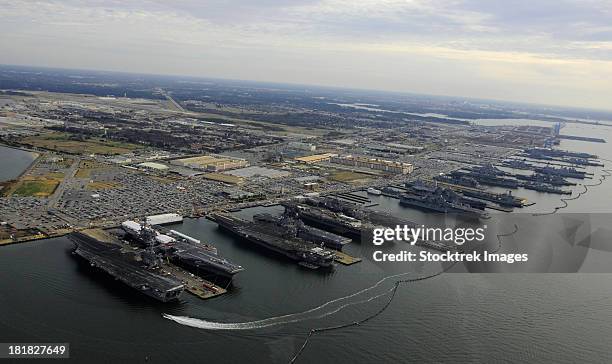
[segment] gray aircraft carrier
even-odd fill
[[[73,253],[87,261],[90,265],[104,272],[119,281],[152,298],[165,302],[178,299],[185,288],[184,284],[179,280],[171,276],[165,275],[157,268],[151,267],[143,257],[136,253],[122,251],[120,246],[103,242],[81,232],[75,232],[68,235],[76,247]]]
[[[352,241],[350,238],[345,237],[322,230],[305,224],[296,216],[292,216],[289,210],[280,216],[275,216],[265,213],[253,215],[254,221],[260,224],[281,232],[288,237],[295,237],[300,238],[318,245],[322,245],[337,250],[341,250],[344,246]]]
[[[234,275],[244,270],[240,265],[234,263],[219,255],[217,249],[213,245],[207,244],[174,230],[162,233],[159,227],[155,230],[150,226],[132,221],[126,221],[121,225],[125,232],[136,242],[140,245],[146,247],[150,247],[152,251],[162,257],[199,275],[208,273],[226,278],[230,278]]]
[[[303,266],[314,269],[321,267],[332,267],[335,257],[334,252],[302,239],[295,237],[290,237],[284,236],[282,232],[274,229],[270,229],[263,224],[242,219],[227,213],[213,213],[206,217],[218,224],[222,228],[230,232],[247,241],[267,249],[281,254],[291,259],[296,261]]]

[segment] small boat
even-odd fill
[[[376,195],[382,195],[382,191],[371,187],[367,189],[367,193],[369,194]]]

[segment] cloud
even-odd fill
[[[609,81],[612,73],[612,50],[611,1],[525,0],[508,1],[444,0],[266,0],[254,2],[250,0],[172,1],[151,0],[121,1],[117,0],[13,2],[0,0],[0,45],[6,50],[0,54],[0,62],[68,67],[93,68],[310,83],[482,97],[510,98],[514,100],[566,103],[609,108],[602,80]]]

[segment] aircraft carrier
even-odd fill
[[[364,208],[361,204],[345,201],[333,196],[325,196],[327,197],[308,198],[303,200],[304,203],[310,206],[323,209],[323,212],[328,211],[353,219],[349,221],[359,221],[363,227],[362,232],[378,227],[394,227],[398,225],[417,226],[418,224],[409,220],[395,216],[389,213],[368,208]],[[400,198],[402,191],[397,189],[395,197]],[[385,192],[390,190],[388,188],[384,188]]]
[[[358,219],[333,210],[291,201],[282,203],[285,208],[294,213],[303,221],[307,224],[341,235],[356,239],[361,239],[363,235],[369,233],[374,227],[372,224],[364,223]]]
[[[599,156],[581,152],[574,152],[555,149],[545,148],[532,148],[524,151],[529,157],[537,159],[543,159],[547,157],[567,157],[572,158],[593,159],[597,159]]]
[[[163,234],[146,224],[143,224],[132,221],[127,221],[122,223],[122,227],[127,234],[134,240],[142,246],[149,247],[156,253],[176,264],[192,271],[199,275],[207,273],[228,278],[244,270],[241,266],[230,261],[218,255],[217,249],[213,245],[203,243],[198,240],[176,231],[170,230],[168,234]]]
[[[282,232],[288,237],[295,237],[303,239],[319,245],[323,244],[325,246],[337,250],[341,250],[344,246],[352,241],[350,238],[345,237],[322,230],[305,224],[296,216],[292,216],[288,210],[280,216],[275,216],[265,213],[253,215],[253,220],[257,223],[268,226],[270,229],[274,229]]]
[[[519,187],[519,182],[513,179],[502,177],[508,174],[501,175],[490,172],[486,172],[471,170],[469,171],[455,171],[451,172],[451,175],[457,177],[465,177],[474,179],[480,183],[485,185],[501,187],[510,188],[515,188]]]
[[[486,203],[480,200],[469,197],[458,193],[449,188],[440,187],[436,184],[427,184],[419,180],[413,182],[409,182],[405,184],[407,192],[417,195],[421,195],[421,196],[433,194],[439,194],[443,196],[445,200],[464,205],[468,205],[468,206],[476,209],[483,210],[487,207]]]
[[[468,169],[471,172],[481,175],[507,176],[511,174],[502,170],[501,170],[493,165],[493,164],[488,163],[481,166],[475,166]]]
[[[469,177],[463,176],[441,175],[434,177],[434,180],[445,183],[461,186],[473,188],[481,188],[480,184],[474,179]]]
[[[441,194],[449,201],[457,202],[481,210],[486,208],[495,209],[500,209],[490,204],[486,203],[487,201],[492,202],[498,205],[502,208],[515,207],[523,207],[527,205],[527,201],[525,199],[515,196],[509,191],[506,193],[493,193],[481,189],[451,184],[447,184],[444,182],[439,183],[443,186],[437,185],[428,185],[418,181],[411,183],[406,183],[405,191],[415,194],[420,195],[436,193]]]
[[[249,242],[281,254],[291,259],[296,261],[303,266],[314,269],[321,267],[332,267],[335,256],[333,252],[308,241],[298,238],[291,238],[285,237],[277,231],[270,229],[265,225],[245,220],[227,213],[212,213],[206,217],[216,223],[222,228]]]
[[[461,192],[463,195],[470,197],[487,201],[493,202],[501,206],[508,207],[522,207],[526,206],[526,200],[522,198],[515,196],[509,191],[506,193],[500,194],[483,191],[466,189]]]
[[[121,282],[148,296],[163,302],[175,300],[180,297],[185,288],[184,284],[179,280],[171,276],[164,275],[152,264],[147,254],[142,255],[136,252],[123,251],[120,245],[103,242],[81,232],[74,232],[67,236],[76,245],[73,254],[80,257],[95,267]]]
[[[501,166],[509,168],[525,170],[532,170],[533,166],[534,165],[528,163],[523,160],[515,159],[511,159],[509,160],[505,160],[500,163]]]

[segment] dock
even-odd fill
[[[334,251],[335,256],[334,260],[339,263],[345,265],[350,265],[355,264],[362,261],[362,258],[356,257],[354,257],[340,251]]]
[[[564,135],[560,134],[556,137],[559,139],[575,140],[582,141],[591,142],[602,143],[606,143],[605,139],[599,138],[589,137],[570,135]]]
[[[368,204],[372,204],[372,202],[368,197],[357,195],[351,192],[345,192],[347,193],[342,193],[332,194],[332,196],[339,198],[358,204],[366,205]]]
[[[513,210],[513,208],[508,207],[504,207],[499,205],[488,203],[486,203],[486,208],[503,212],[512,212]],[[529,202],[527,200],[523,200],[523,206],[530,206]]]
[[[181,281],[185,286],[186,291],[202,299],[208,299],[222,295],[228,292],[226,289],[210,282],[174,265],[166,263],[162,265],[162,271],[173,276]]]

